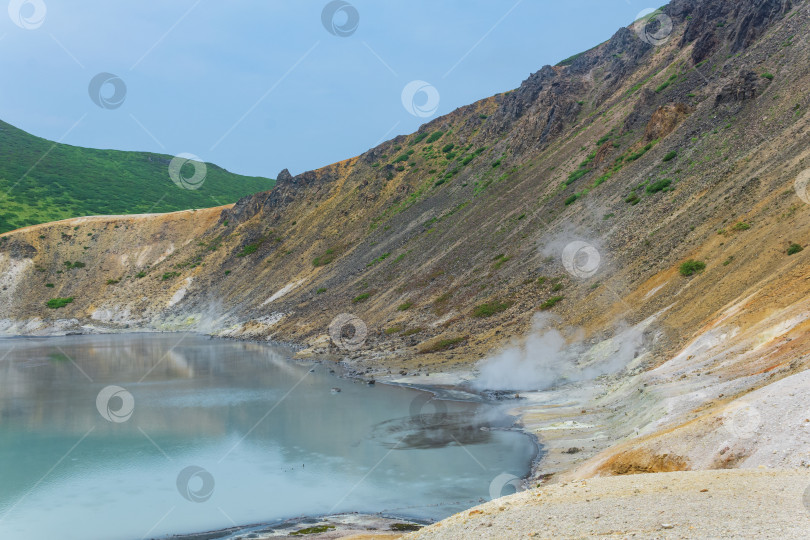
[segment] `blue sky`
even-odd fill
[[[79,146],[162,152],[169,154],[190,153],[238,173],[273,177],[285,166],[295,174],[360,154],[385,139],[414,131],[423,123],[463,105],[518,86],[531,72],[607,40],[619,27],[629,24],[643,9],[659,6],[628,0],[448,0],[444,1],[354,0],[334,13],[334,28],[345,28],[357,13],[359,24],[344,37],[331,34],[321,21],[328,0],[173,0],[161,2],[125,2],[114,0],[11,0],[7,15],[0,10],[0,119],[39,136]],[[406,110],[402,100],[403,89],[413,80],[429,82],[440,99],[433,115],[420,118]],[[113,73],[127,88],[119,107],[103,109],[90,98],[88,86],[98,73]],[[113,84],[102,85],[102,98],[112,98]],[[426,94],[418,94],[417,106],[427,99]]]

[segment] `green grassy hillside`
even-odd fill
[[[0,233],[25,226],[67,218],[87,215],[162,212],[217,206],[234,202],[243,196],[273,188],[275,180],[237,175],[211,164],[207,164],[207,176],[198,190],[183,189],[171,181],[168,169],[172,156],[151,153],[88,149],[55,143],[29,134],[0,120]],[[187,163],[182,171],[185,176],[192,176],[195,168]]]

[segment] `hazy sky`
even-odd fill
[[[6,0],[8,15],[0,11],[0,118],[38,136],[80,146],[161,152],[174,155],[187,152],[238,173],[273,177],[285,166],[294,174],[354,156],[395,135],[413,132],[423,123],[473,101],[517,87],[531,72],[602,42],[651,5],[638,0],[431,0],[356,0],[334,3],[324,0],[185,0],[126,2],[111,0]]]

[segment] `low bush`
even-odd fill
[[[501,266],[510,260],[510,258],[505,255],[502,254],[497,256],[494,259],[493,270],[497,270],[501,268]]]
[[[415,136],[409,144],[411,146],[412,146],[421,142],[430,135],[426,132],[423,133],[420,133]]]
[[[803,251],[804,248],[800,245],[796,243],[792,243],[789,247],[787,251],[788,256],[796,254],[802,251]]]
[[[591,171],[592,169],[580,168],[570,174],[568,178],[565,183],[565,186],[570,185],[583,177]]]
[[[507,310],[513,304],[510,302],[502,302],[496,301],[494,302],[486,303],[475,307],[473,311],[473,316],[477,318],[483,318],[490,317]]]
[[[316,257],[313,261],[313,266],[318,267],[327,265],[334,261],[337,257],[337,250],[333,248],[330,248],[325,251],[323,255]]]
[[[654,145],[654,143],[649,143],[644,146],[641,150],[635,153],[629,155],[626,159],[626,161],[631,162],[635,161],[639,159],[649,151]]]
[[[444,131],[437,131],[433,133],[424,141],[429,144],[434,142],[438,140],[444,135]]]
[[[545,311],[551,309],[565,298],[562,296],[554,296],[546,301],[540,305],[540,309]]]
[[[371,295],[371,293],[363,293],[359,295],[352,299],[352,303],[357,304],[366,301]]]
[[[368,263],[367,262],[367,267],[371,267],[387,259],[390,255],[390,253],[384,253],[384,254]]]
[[[673,181],[669,179],[662,179],[651,184],[646,187],[646,192],[650,194],[654,194],[665,190],[669,188]]]
[[[237,257],[246,257],[246,256],[254,253],[258,250],[259,244],[260,243],[253,243],[255,244],[250,244],[243,247],[242,251],[238,254],[237,253]]]
[[[413,306],[413,302],[411,301],[407,301],[397,307],[398,312],[399,311],[405,311],[409,309]]]
[[[690,277],[696,274],[702,272],[706,268],[706,264],[704,262],[690,259],[681,264],[679,270],[681,275],[685,277]]]
[[[69,297],[67,298],[56,298],[52,299],[47,302],[47,307],[53,309],[58,309],[62,308],[66,306],[74,301],[74,297]]]

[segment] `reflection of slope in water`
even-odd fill
[[[488,431],[489,426],[483,422],[478,421],[467,412],[445,413],[421,414],[417,416],[393,419],[378,424],[373,427],[371,439],[384,446],[394,449],[427,449],[442,448],[453,445],[472,445],[490,443],[492,434]]]
[[[49,364],[65,364],[66,372],[61,375],[83,381],[88,377],[94,380],[112,377],[120,381],[139,380],[147,374],[149,380],[174,380],[178,378],[192,378],[199,374],[226,374],[228,370],[227,362],[237,360],[243,364],[278,368],[291,375],[297,373],[295,366],[287,362],[287,351],[282,348],[274,349],[251,343],[229,344],[192,334],[144,334],[77,336],[62,339],[57,350],[52,338],[18,338],[0,340],[0,357],[8,354],[3,364],[13,364],[18,368],[34,368]],[[245,356],[238,355],[237,346]],[[82,374],[76,366],[87,374]]]
[[[281,351],[249,343],[237,344],[190,335],[132,334],[133,335],[77,336],[57,338],[12,338],[0,340],[0,379],[2,390],[0,397],[0,419],[5,427],[24,425],[25,429],[80,436],[92,427],[99,433],[126,433],[139,437],[138,426],[148,426],[154,437],[169,433],[184,437],[193,437],[209,433],[224,434],[230,429],[250,430],[260,416],[284,395],[274,386],[284,380],[298,381],[304,369],[286,360]],[[122,386],[135,396],[136,410],[133,422],[122,425],[105,423],[95,407],[99,390],[108,385]]]
[[[235,407],[249,404],[271,406],[282,398],[284,394],[281,390],[269,388],[252,389],[248,388],[207,388],[203,391],[196,387],[185,389],[173,389],[169,395],[161,393],[157,387],[153,392],[143,393],[143,397],[149,400],[149,408],[160,409],[177,409],[196,408],[209,409],[217,407]]]

